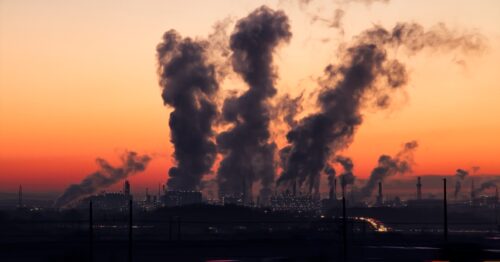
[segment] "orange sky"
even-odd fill
[[[313,88],[309,78],[320,76],[324,66],[335,60],[335,47],[341,41],[345,41],[374,23],[389,27],[400,21],[415,21],[427,26],[443,21],[452,28],[479,31],[487,38],[488,49],[481,55],[423,53],[413,57],[400,57],[407,62],[411,74],[407,92],[399,97],[389,111],[366,110],[364,120],[351,147],[344,154],[352,157],[356,165],[355,172],[362,177],[367,176],[381,153],[395,154],[403,142],[415,139],[421,144],[416,154],[415,174],[452,173],[458,168],[481,167],[481,173],[500,174],[500,120],[500,77],[498,69],[500,58],[500,1],[485,1],[416,1],[394,0],[387,4],[376,3],[370,6],[359,4],[345,5],[345,36],[320,24],[311,24],[304,10],[292,1],[191,1],[149,1],[147,6],[138,2],[92,1],[6,1],[0,1],[0,191],[15,191],[20,183],[34,191],[60,191],[71,182],[75,183],[95,169],[94,158],[102,157],[116,163],[118,154],[126,149],[158,154],[147,171],[131,179],[136,188],[156,188],[158,182],[163,182],[171,162],[172,147],[169,142],[168,109],[163,106],[157,81],[155,63],[155,47],[164,31],[174,27],[184,36],[205,37],[215,22],[227,17],[241,18],[263,3],[284,9],[290,17],[293,34],[292,42],[278,51],[275,58],[280,77],[278,84],[279,94],[298,94],[304,87]],[[327,18],[337,6],[330,1],[315,0],[307,12],[318,11]],[[223,91],[233,88],[226,82]],[[464,60],[467,64],[461,65],[456,60]],[[320,41],[328,36],[329,42]]]

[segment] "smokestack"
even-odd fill
[[[18,197],[18,207],[21,208],[23,207],[22,198],[22,185],[19,186]]]
[[[462,186],[461,186],[464,180],[469,174],[469,172],[465,170],[461,169],[457,169],[456,172],[455,176],[456,178],[455,190],[454,194],[455,200],[457,200],[459,192],[460,192]],[[475,170],[476,170],[477,166],[472,169]],[[476,171],[472,171],[474,172]]]
[[[499,194],[498,187],[496,187],[495,190],[495,203],[497,203],[499,199]]]
[[[443,180],[443,203],[444,207],[443,209],[444,217],[443,215],[444,221],[444,238],[446,242],[448,238],[448,221],[447,202],[447,181],[445,177]]]
[[[335,178],[333,178],[333,184],[334,185],[330,186],[329,194],[329,198],[331,202],[335,201],[337,197],[336,194],[337,179]]]
[[[123,188],[124,195],[129,196],[130,196],[130,184],[128,180],[125,180],[124,185],[124,190]]]
[[[378,206],[381,206],[383,203],[383,195],[382,186],[382,182],[379,182],[378,185],[378,194],[376,202]]]
[[[337,178],[334,178],[333,193],[334,198],[336,201],[337,197]]]
[[[421,200],[422,198],[422,189],[421,178],[420,175],[417,179],[417,200]]]

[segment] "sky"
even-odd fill
[[[69,183],[76,183],[96,169],[95,159],[100,156],[116,164],[122,151],[130,150],[155,156],[146,171],[131,178],[133,191],[155,188],[167,179],[167,171],[174,164],[168,126],[169,108],[163,105],[156,69],[155,48],[166,30],[175,29],[183,36],[202,38],[210,34],[215,23],[226,18],[239,19],[263,4],[275,9],[283,9],[289,17],[293,35],[290,43],[279,48],[274,57],[279,76],[277,83],[278,93],[296,95],[305,89],[315,89],[313,79],[320,76],[325,66],[335,61],[338,43],[349,41],[353,36],[375,24],[390,27],[399,22],[417,22],[427,27],[441,22],[458,31],[481,33],[488,48],[478,54],[442,53],[424,52],[414,56],[402,56],[411,73],[408,87],[387,111],[363,110],[364,121],[351,145],[343,154],[353,157],[356,175],[367,177],[381,154],[395,154],[404,142],[416,139],[420,145],[415,154],[414,175],[437,174],[453,174],[457,168],[481,167],[481,174],[500,174],[500,116],[500,91],[498,65],[500,54],[500,1],[459,0],[419,1],[393,0],[387,3],[364,4],[359,2],[313,0],[308,6],[294,1],[217,0],[209,1],[150,1],[0,0],[0,192],[14,192],[21,183],[27,191],[48,191],[61,192]],[[344,9],[344,34],[319,22],[312,23],[310,13],[328,18],[338,6]],[[222,84],[222,93],[238,87],[229,81]],[[306,103],[314,104],[311,97]]]

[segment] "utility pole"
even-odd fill
[[[129,255],[128,253],[129,262],[133,261],[132,260],[132,240],[133,216],[133,203],[131,198],[129,201],[129,240],[128,247]]]
[[[443,193],[444,199],[443,197],[444,213],[444,240],[447,241],[448,239],[448,222],[447,203],[447,193],[446,178],[444,178],[443,181]]]
[[[345,189],[345,184],[342,177],[342,183],[341,181],[342,187],[342,215],[343,217],[342,222],[343,220],[342,232],[343,238],[342,236],[343,244],[343,260],[346,261],[347,261],[347,223],[346,208]]]
[[[89,204],[89,261],[92,262],[93,260],[93,210],[92,201],[90,201]]]

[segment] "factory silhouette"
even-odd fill
[[[299,191],[294,185],[291,190],[286,190],[279,192],[274,192],[266,204],[260,203],[259,198],[254,199],[245,192],[233,194],[219,194],[218,198],[213,199],[203,195],[202,191],[192,191],[170,190],[164,185],[159,184],[157,192],[152,192],[146,187],[144,197],[135,199],[131,193],[131,186],[129,181],[125,180],[123,184],[123,190],[119,192],[102,192],[79,200],[73,207],[78,208],[86,208],[89,202],[93,202],[95,207],[106,210],[127,210],[129,201],[133,201],[140,209],[151,210],[168,207],[176,207],[202,204],[220,206],[232,205],[253,208],[268,208],[273,211],[298,212],[314,212],[319,214],[328,210],[342,205],[342,198],[346,198],[346,203],[351,207],[402,207],[439,208],[443,207],[443,199],[434,197],[430,198],[423,197],[423,189],[422,178],[417,176],[415,183],[414,197],[403,200],[397,195],[392,199],[384,197],[383,182],[378,182],[378,189],[376,195],[371,199],[367,201],[361,198],[356,198],[356,192],[349,192],[345,193],[343,188],[338,194],[337,179],[333,180],[333,186],[329,189],[327,197],[323,198],[318,195],[313,195]],[[490,195],[478,194],[479,190],[475,186],[472,178],[468,198],[452,198],[448,204],[452,208],[464,210],[477,207],[484,207],[495,209],[499,201],[498,186],[492,186],[494,193]],[[22,200],[22,188],[20,184],[18,195],[18,207],[24,207]],[[487,180],[482,186],[489,183]]]

